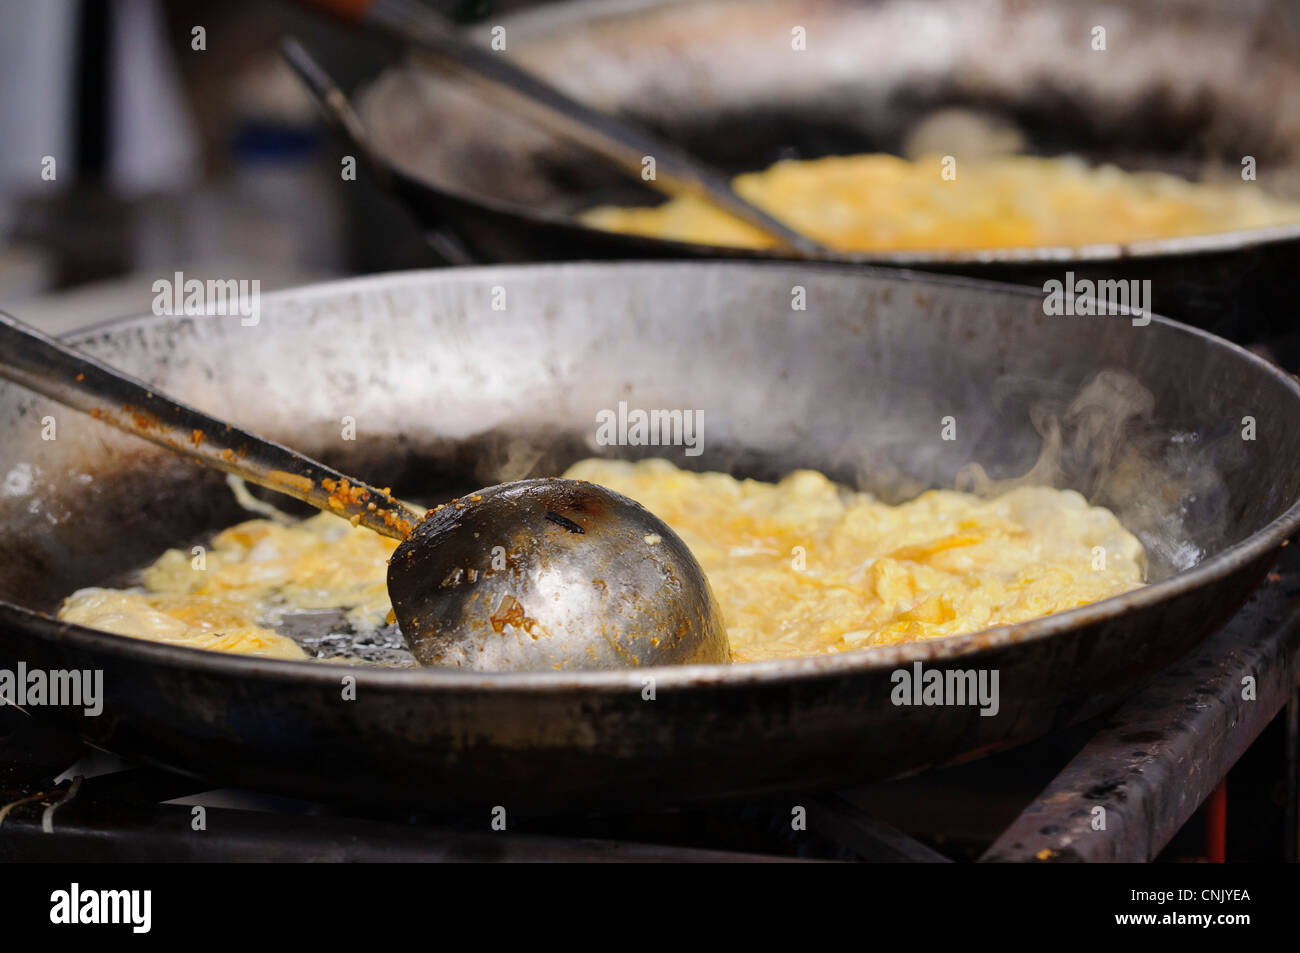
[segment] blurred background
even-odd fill
[[[229,274],[261,278],[263,291],[335,275],[439,263],[416,227],[365,175],[341,187],[338,146],[277,49],[284,35],[296,35],[329,61],[335,77],[344,82],[377,70],[394,53],[373,39],[335,26],[292,5],[268,0],[0,0],[0,58],[5,63],[0,98],[0,304],[51,330],[67,330],[99,319],[149,311],[152,279],[176,269],[195,277]],[[428,4],[460,22],[517,7],[519,3],[446,1]]]

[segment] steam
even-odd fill
[[[1155,396],[1129,373],[1107,369],[1097,374],[1070,400],[1044,399],[1031,406],[1031,422],[1044,441],[1034,464],[1023,476],[1004,480],[992,480],[978,463],[969,464],[956,475],[956,488],[984,496],[995,496],[1020,486],[1039,485],[1076,489],[1093,504],[1110,508],[1144,545],[1154,579],[1193,567],[1212,545],[1221,545],[1228,525],[1228,489],[1221,472],[1245,452],[1238,434],[1231,427],[1217,433],[1173,429],[1154,421]]]

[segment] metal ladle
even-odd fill
[[[661,520],[635,502],[595,484],[558,479],[536,479],[492,486],[419,515],[391,495],[288,449],[187,406],[106,365],[62,345],[0,311],[0,376],[124,431],[401,541],[389,562],[387,585],[402,635],[420,664],[483,670],[607,669],[654,665],[729,661],[729,647],[722,617],[703,571],[682,541]]]

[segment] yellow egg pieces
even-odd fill
[[[797,471],[776,484],[680,470],[662,459],[638,462],[588,460],[571,467],[565,476],[599,483],[636,500],[666,521],[692,549],[707,574],[727,624],[734,662],[807,655],[947,636],[1025,620],[1094,602],[1141,586],[1145,567],[1142,546],[1107,509],[1089,505],[1077,492],[1040,487],[1020,487],[991,500],[953,491],[931,491],[899,506],[886,506],[867,494],[848,491],[813,471]]]
[[[710,580],[727,624],[734,662],[804,656],[946,636],[1021,621],[1094,602],[1142,585],[1145,558],[1140,544],[1107,509],[1091,506],[1076,492],[1025,486],[992,499],[951,491],[931,491],[899,506],[884,505],[868,494],[850,491],[814,471],[796,471],[775,484],[684,470],[660,458],[633,463],[594,459],[577,463],[564,476],[598,483],[640,502],[671,526],[691,548]],[[389,612],[385,564],[396,543],[325,513],[287,526],[256,518],[218,533],[197,564],[192,550],[171,549],[141,573],[141,586],[133,590],[85,589],[73,594],[60,610],[60,618],[118,634],[218,651],[283,658],[305,658],[302,648],[273,628],[280,613],[314,609],[341,608],[358,632],[380,628]]]
[[[1193,182],[1162,172],[1128,172],[1113,166],[1091,166],[1075,157],[1048,158],[1020,155],[991,156],[966,160],[935,155],[909,160],[885,153],[780,161],[766,170],[737,175],[732,183],[738,194],[828,247],[846,252],[954,250],[1088,246],[1234,231],[1300,222],[1300,207],[1243,182]],[[605,230],[721,246],[763,248],[772,246],[772,238],[700,199],[686,195],[653,207],[598,207],[582,213],[582,222]]]

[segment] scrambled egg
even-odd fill
[[[912,161],[886,154],[781,161],[766,170],[738,175],[732,183],[740,195],[828,247],[844,251],[958,250],[1119,243],[1248,229],[1300,222],[1300,206],[1269,196],[1253,185],[1194,183],[1166,173],[1124,171],[1112,166],[1090,167],[1078,158],[986,157],[960,161],[945,180],[942,156],[929,156]],[[606,230],[722,246],[765,248],[774,244],[765,234],[698,198],[678,197],[656,207],[598,207],[582,214],[584,223]]]
[[[642,503],[680,534],[704,568],[725,617],[734,661],[810,655],[966,633],[1075,608],[1140,586],[1145,558],[1139,541],[1105,508],[1089,506],[1079,493],[1042,487],[1020,487],[989,501],[954,491],[929,491],[909,502],[892,507],[834,484],[819,472],[798,471],[773,484],[719,474],[685,472],[660,459],[635,463],[589,459],[572,467],[565,476],[596,482]]]
[[[933,491],[895,507],[834,484],[819,472],[797,471],[776,484],[680,470],[665,460],[634,463],[589,459],[570,468],[565,477],[593,481],[639,501],[678,532],[704,567],[724,615],[735,661],[811,655],[971,632],[1081,606],[1141,586],[1145,562],[1141,545],[1108,510],[1091,506],[1076,492],[1024,486],[990,501],[959,492]],[[323,513],[289,527],[267,520],[246,521],[217,535],[200,570],[190,551],[170,550],[144,571],[140,591],[84,589],[67,599],[59,618],[115,633],[221,651],[289,658],[307,657],[298,644],[274,631],[277,614],[297,609],[343,607],[356,630],[380,627],[390,611],[385,586],[386,561],[396,542]]]
[[[92,588],[80,590],[65,601],[58,618],[113,633],[203,649],[289,659],[308,657],[294,640],[277,633],[273,627],[284,612],[333,608],[347,609],[347,620],[357,631],[381,627],[390,608],[386,587],[386,562],[398,542],[325,513],[320,514],[286,527],[267,519],[248,520],[220,532],[201,556],[188,550],[170,549],[143,571],[139,591]]]

